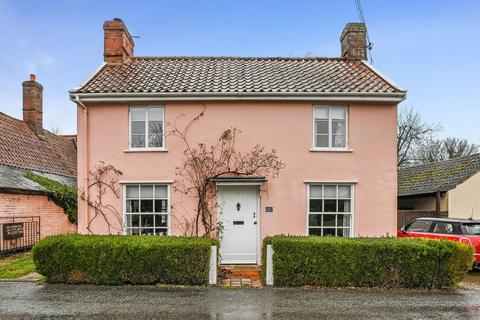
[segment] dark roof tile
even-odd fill
[[[361,61],[348,61],[336,58],[252,58],[230,57],[135,57],[123,64],[106,64],[86,83],[71,93],[223,93],[227,94],[244,93],[326,93],[330,92],[347,93],[404,93],[401,89],[396,87],[390,82]]]

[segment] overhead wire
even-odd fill
[[[370,38],[368,32],[368,28],[366,28],[366,47],[367,53],[371,63],[373,64],[373,59],[372,52],[373,44],[370,40]],[[361,0],[354,0],[357,12],[360,22],[366,25],[365,17],[361,3]]]

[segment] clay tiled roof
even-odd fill
[[[369,94],[387,94],[404,96],[404,91],[372,68],[368,63],[361,61],[348,61],[336,58],[251,58],[229,57],[135,57],[124,64],[105,64],[89,81],[72,91],[72,93],[123,93],[196,94],[255,94],[259,95],[276,94],[352,93]]]
[[[27,123],[11,117],[0,112],[0,165],[33,170],[46,173],[71,177],[76,177],[76,148],[72,139],[67,139],[44,130],[44,133],[42,137],[37,136]]]
[[[480,154],[469,156],[450,160],[402,168],[398,169],[398,196],[402,196],[433,193],[439,191],[447,191],[452,189],[480,171]]]

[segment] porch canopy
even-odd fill
[[[266,178],[262,176],[258,177],[220,177],[212,179],[212,182],[216,184],[217,185],[261,185],[266,182],[268,182]]]

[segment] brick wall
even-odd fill
[[[77,232],[77,225],[70,223],[67,216],[64,211],[46,196],[42,195],[13,194],[9,193],[0,193],[0,217],[31,216],[40,216],[40,226],[41,238],[50,235],[62,233],[70,233]]]

